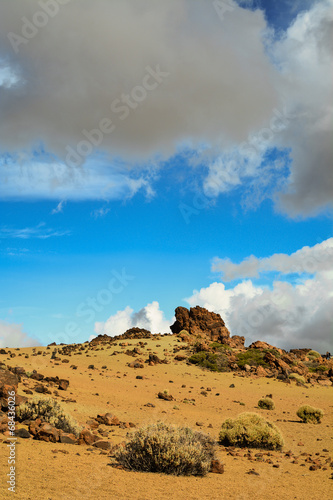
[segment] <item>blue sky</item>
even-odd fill
[[[332,332],[332,233],[331,114],[329,72],[330,57],[327,18],[332,15],[331,0],[300,2],[229,2],[223,16],[205,2],[140,2],[113,3],[97,0],[93,13],[88,2],[71,2],[27,38],[21,12],[33,23],[40,4],[31,0],[4,6],[4,16],[0,23],[2,74],[0,81],[0,345],[11,346],[53,342],[81,342],[98,333],[118,334],[135,325],[155,331],[168,331],[176,307],[199,305],[220,313],[233,334],[245,334],[248,343],[260,339],[285,348],[310,346],[323,351],[329,348]],[[60,35],[75,24],[76,40]]]

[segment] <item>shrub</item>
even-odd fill
[[[228,446],[233,446],[253,448],[264,448],[272,450],[281,449],[284,444],[283,438],[278,428],[272,423],[255,413],[246,413],[239,414],[237,418],[233,419],[229,418],[223,424],[219,436],[219,443]]]
[[[305,423],[310,423],[308,422],[316,423],[320,423],[322,418],[324,414],[323,410],[309,406],[310,405],[304,405],[299,408],[296,413],[299,418]]]
[[[190,335],[188,331],[186,330],[181,330],[178,335],[181,335],[179,336],[184,335]]]
[[[310,350],[307,354],[307,357],[311,359],[315,359],[321,357],[320,353],[314,350]]]
[[[273,401],[270,397],[264,397],[266,398],[261,398],[258,402],[258,407],[264,409],[271,410],[275,409],[275,405]]]
[[[290,380],[291,379],[297,380],[296,381],[304,384],[305,382],[305,378],[297,373],[291,373],[289,376]]]
[[[215,352],[215,350],[219,351],[232,351],[232,349],[229,345],[225,344],[222,344],[218,342],[214,342],[210,344],[210,346]]]
[[[237,354],[237,363],[240,368],[242,368],[247,364],[251,366],[259,366],[268,367],[268,365],[264,360],[265,352],[261,351],[257,349],[249,349],[245,352]]]
[[[201,352],[196,353],[189,357],[189,363],[196,364],[204,368],[206,368],[212,371],[222,372],[225,371],[229,371],[229,367],[228,358],[226,354],[220,353],[214,353],[203,351],[199,351]]]
[[[159,422],[156,424],[151,424],[140,429],[131,435],[130,439],[124,447],[119,449],[116,453],[116,460],[127,469],[138,471],[162,473],[176,475],[194,475],[205,476],[209,471],[211,466],[211,462],[215,457],[215,441],[209,436],[186,427],[179,427]]]
[[[49,423],[55,427],[69,433],[72,433],[78,436],[81,430],[81,429],[77,423],[65,410],[58,401],[51,398],[43,398],[39,396],[35,396],[30,400],[20,405],[16,410],[16,414],[19,421],[28,420],[34,420],[38,418]]]
[[[310,372],[316,372],[323,373],[328,370],[328,367],[324,365],[317,365],[315,366],[309,366],[308,368]]]

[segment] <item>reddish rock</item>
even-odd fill
[[[261,341],[255,341],[257,342],[253,342],[249,347],[251,350],[252,348],[259,349],[273,349],[277,351],[278,351],[281,355],[283,351],[280,349],[265,342]]]
[[[8,392],[14,391],[16,395],[19,381],[18,376],[10,371],[6,369],[0,369],[0,408],[7,412],[8,406]]]
[[[105,440],[99,440],[95,442],[94,441],[93,446],[99,449],[106,450],[110,450],[111,448],[111,443]]]
[[[174,400],[173,396],[167,393],[163,392],[159,392],[158,394],[158,398],[161,399],[168,401],[170,401]]]
[[[71,444],[75,444],[77,443],[77,439],[75,435],[71,433],[66,433],[62,431],[60,431],[60,435],[59,440],[61,443]]]
[[[243,336],[234,335],[229,339],[228,344],[231,348],[240,349],[244,348],[245,341],[245,337]]]
[[[83,429],[80,434],[78,444],[82,445],[87,444],[87,445],[91,445],[98,439],[94,434],[93,435],[89,429]]]
[[[61,379],[59,382],[59,384],[58,389],[61,390],[67,390],[67,389],[69,385],[69,381],[64,379]]]
[[[59,441],[59,437],[60,435],[59,430],[55,428],[55,427],[48,423],[42,423],[38,430],[36,436],[35,434],[35,439],[36,439],[48,442],[55,442]]]
[[[141,362],[137,360],[138,361],[134,361],[128,364],[128,367],[137,369],[142,368],[144,368],[144,364]]]
[[[257,376],[261,377],[265,377],[267,376],[267,372],[263,367],[259,365],[256,369],[256,372],[255,372]]]
[[[211,469],[210,471],[211,473],[222,474],[224,473],[224,465],[218,460],[212,460],[211,465]]]
[[[41,419],[39,418],[38,418],[34,421],[30,422],[29,427],[29,432],[34,436],[36,436],[40,427],[42,423]]]
[[[175,311],[176,320],[174,324],[170,327],[172,332],[176,334],[181,332],[182,330],[186,330],[191,335],[201,338],[206,338],[211,341],[224,343],[228,344],[230,340],[230,334],[223,320],[220,315],[213,312],[209,312],[207,309],[197,306],[189,309],[182,307],[177,307]]]
[[[182,354],[178,354],[180,355],[176,355],[174,359],[176,361],[183,361],[187,359],[187,356]]]

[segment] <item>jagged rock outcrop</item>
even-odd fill
[[[180,333],[182,330],[186,330],[191,335],[200,338],[209,340],[214,342],[218,342],[228,344],[230,343],[230,333],[220,315],[198,306],[188,309],[184,307],[177,307],[175,311],[176,320],[174,324],[170,327],[172,332],[176,334]]]

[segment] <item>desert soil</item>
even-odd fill
[[[112,356],[114,350],[121,351],[119,346],[104,347],[79,355],[61,356],[61,361],[50,361],[52,349],[36,348],[48,354],[33,356],[32,348],[11,349],[17,356],[0,355],[0,361],[12,366],[21,366],[30,373],[34,369],[46,376],[57,376],[71,381],[67,391],[59,391],[59,399],[71,398],[77,402],[65,402],[67,410],[82,426],[89,419],[110,411],[122,421],[135,423],[137,427],[160,420],[193,428],[210,434],[217,439],[222,422],[229,417],[235,417],[243,411],[255,411],[275,423],[282,432],[285,442],[284,450],[259,457],[254,457],[261,450],[253,450],[253,460],[243,456],[247,450],[236,450],[232,453],[219,445],[217,455],[226,468],[224,474],[209,474],[205,477],[178,477],[121,470],[111,466],[108,454],[92,447],[39,441],[18,438],[16,449],[16,493],[7,492],[6,475],[9,471],[7,444],[0,442],[1,458],[0,468],[1,486],[0,496],[4,499],[16,497],[22,500],[94,499],[135,500],[166,499],[185,500],[246,499],[324,500],[333,498],[332,459],[332,418],[333,412],[332,387],[316,385],[306,388],[267,378],[240,377],[231,373],[215,373],[174,361],[173,346],[180,345],[177,336],[167,336],[160,339],[144,340],[143,359],[150,353],[170,359],[170,364],[151,366],[145,364],[143,369],[128,368],[127,364],[135,359],[123,353]],[[301,423],[295,412],[303,403],[322,408],[325,414],[322,423],[318,425]],[[126,440],[127,429],[100,426],[108,431],[110,443],[116,444]],[[272,394],[277,409],[272,411],[257,409],[257,401],[267,394]],[[157,392],[168,389],[176,401],[165,401],[157,398]],[[310,470],[311,460],[320,460],[321,468],[314,471]],[[131,340],[126,348],[133,349],[140,341]],[[24,396],[24,385],[20,383],[18,393]],[[186,398],[195,400],[195,405],[182,402]],[[30,379],[24,379],[31,388],[36,384]],[[73,364],[79,366],[75,371],[69,367]],[[211,388],[205,397],[201,391]],[[156,407],[146,407],[150,402]],[[65,357],[69,363],[61,363]],[[87,369],[92,363],[95,369]],[[138,374],[144,379],[135,379]],[[249,473],[253,469],[257,474]],[[292,456],[286,455],[291,450]]]

